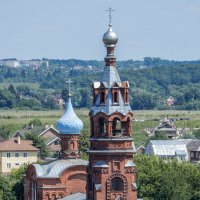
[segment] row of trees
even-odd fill
[[[200,109],[200,65],[199,61],[193,62],[189,62],[165,61],[157,59],[153,59],[145,58],[144,63],[133,61],[120,62],[119,68],[120,74],[122,80],[128,80],[130,84],[130,102],[132,109],[169,109],[166,104],[166,100],[170,95],[175,99],[175,103],[172,109],[185,109],[189,110],[194,109]],[[92,71],[75,71],[65,64],[65,61],[60,61],[54,60],[52,65],[35,70],[27,69],[13,69],[5,67],[0,67],[0,83],[12,82],[14,88],[5,88],[0,90],[0,108],[7,107],[29,107],[37,109],[47,108],[48,109],[52,109],[56,108],[56,104],[54,104],[53,97],[54,96],[62,93],[63,98],[66,99],[66,81],[69,77],[73,81],[72,88],[75,107],[91,107],[91,89],[92,81],[99,80],[101,75],[101,72],[90,70]],[[102,70],[102,62],[98,63],[97,61],[95,62]],[[39,86],[35,88],[30,85],[36,84]],[[75,63],[81,63],[81,61],[76,61]],[[84,66],[86,65],[87,61],[84,61]],[[19,98],[23,96],[27,98]],[[18,82],[17,86],[14,85]]]
[[[160,159],[156,157],[150,156],[141,156],[135,156],[135,160],[137,167],[138,196],[146,200],[158,199],[161,200],[200,200],[200,166],[196,166],[190,163],[184,162],[180,162],[176,160],[168,160],[168,161]]]

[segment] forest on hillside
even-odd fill
[[[55,97],[61,96],[66,100],[67,89],[67,85],[66,81],[70,78],[73,81],[72,86],[73,102],[75,107],[79,108],[90,107],[92,100],[91,89],[92,81],[99,80],[104,66],[104,61],[84,61],[71,59],[69,60],[49,60],[49,67],[44,66],[37,69],[25,68],[11,68],[4,66],[0,66],[0,108],[26,108],[38,110],[45,109],[53,109],[57,108]],[[153,58],[147,57],[142,61],[136,61],[130,60],[117,62],[117,67],[122,81],[128,80],[130,85],[130,104],[133,110],[146,109],[173,109],[200,110],[200,61],[174,61],[162,60],[159,58]],[[166,99],[171,96],[175,99],[175,103],[172,107],[166,106]]]

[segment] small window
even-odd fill
[[[101,92],[100,99],[100,103],[103,103],[104,105],[105,101],[105,92]]]
[[[9,168],[11,168],[11,163],[7,163],[7,168],[11,169]]]
[[[116,90],[113,95],[113,103],[119,103],[118,96],[118,92]]]
[[[19,166],[19,163],[15,163],[16,166]]]
[[[19,153],[15,153],[15,157],[19,157]]]
[[[11,157],[10,153],[7,153],[7,158],[10,158]]]
[[[54,143],[54,145],[59,145],[59,141],[57,139]]]
[[[23,157],[27,157],[29,155],[26,153],[27,152],[23,153]]]
[[[118,161],[114,161],[113,167],[113,171],[119,171],[120,169],[120,162]]]
[[[106,134],[106,123],[104,119],[100,119],[100,135],[103,136]]]
[[[128,95],[126,90],[124,94],[124,99],[125,103],[128,103]]]

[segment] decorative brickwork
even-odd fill
[[[89,114],[91,131],[89,155],[88,177],[87,200],[113,200],[117,199],[124,200],[137,200],[137,194],[135,172],[135,166],[133,162],[133,155],[136,153],[133,147],[132,130],[132,117],[133,115],[130,108],[128,100],[128,89],[129,87],[128,82],[121,82],[117,70],[115,66],[116,60],[114,56],[114,49],[117,39],[115,33],[113,33],[111,27],[104,35],[104,42],[107,49],[107,55],[105,59],[105,66],[101,81],[99,82],[94,82],[93,87],[93,106]]]
[[[79,158],[78,149],[78,145],[79,135],[75,134],[70,134],[72,135],[60,135],[61,141],[61,155],[63,159],[70,158]]]
[[[77,166],[71,167],[62,172],[62,174],[57,178],[41,178],[37,177],[34,165],[30,165],[26,176],[24,180],[24,200],[47,200],[58,199],[67,196],[71,194],[80,192],[85,193],[86,189],[87,181],[87,170],[86,166]]]

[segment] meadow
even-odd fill
[[[138,110],[133,112],[133,136],[135,144],[137,147],[145,144],[148,139],[148,137],[144,129],[147,128],[152,128],[159,125],[160,121],[164,120],[165,117],[173,118],[178,120],[174,123],[177,127],[181,127],[196,128],[200,127],[200,111],[185,111],[169,110],[165,111],[151,110]],[[12,134],[17,130],[22,128],[28,124],[31,120],[36,118],[41,120],[43,124],[55,125],[55,123],[64,112],[64,110],[48,110],[44,111],[24,110],[0,110],[0,126],[4,125],[10,129]],[[83,131],[89,134],[89,115],[88,117],[89,110],[84,109],[74,110],[84,123],[84,127]]]

